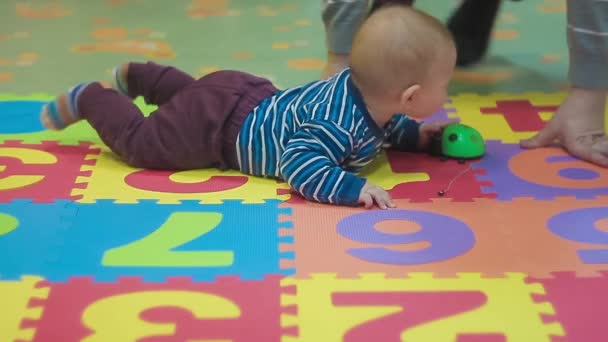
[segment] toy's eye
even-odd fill
[[[450,134],[448,138],[450,142],[452,142],[456,141],[458,137],[457,136],[455,133],[451,133],[453,134]]]

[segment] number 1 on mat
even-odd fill
[[[222,221],[222,214],[218,213],[183,212],[172,213],[164,223],[156,230],[139,240],[105,251],[102,261],[103,266],[139,266],[162,267],[223,267],[232,265],[234,261],[234,253],[230,251],[175,251],[174,249],[212,231]]]

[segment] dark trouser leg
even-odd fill
[[[126,79],[128,95],[132,98],[139,96],[143,96],[147,104],[161,105],[167,102],[179,91],[188,85],[194,82],[194,78],[188,74],[174,67],[161,65],[151,62],[145,63],[130,63],[122,66],[122,68],[128,67],[126,74]]]
[[[81,92],[78,102],[78,107],[81,114],[97,132],[104,143],[127,163],[134,167],[156,169],[190,169],[203,167],[201,159],[195,158],[197,146],[196,140],[192,140],[193,131],[185,129],[187,123],[179,113],[169,112],[166,108],[161,108],[148,117],[144,117],[139,109],[129,98],[124,96],[114,89],[104,88],[98,83],[92,83]],[[153,87],[147,87],[149,93],[155,100]]]

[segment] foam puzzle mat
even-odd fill
[[[3,109],[24,119],[10,127],[11,133],[0,144],[0,303],[0,341],[148,341],[165,339],[175,341],[449,341],[551,341],[563,337],[570,341],[602,341],[607,333],[603,323],[608,307],[604,294],[608,286],[608,193],[608,171],[571,158],[558,148],[521,150],[515,140],[537,129],[535,121],[517,119],[533,110],[541,121],[543,111],[553,110],[564,95],[527,93],[521,95],[455,96],[434,118],[453,117],[464,123],[474,122],[487,140],[487,156],[470,163],[471,170],[458,180],[444,198],[435,193],[467,166],[423,155],[388,151],[364,172],[368,178],[389,190],[398,203],[395,210],[367,210],[310,203],[288,190],[284,183],[216,170],[168,172],[133,169],[120,162],[97,141],[66,142],[36,139],[42,129],[34,125],[40,104],[49,97],[1,97]],[[73,130],[87,130],[85,122]]]
[[[565,41],[552,32],[563,22],[565,7],[563,0],[532,0],[505,3],[494,32],[492,53],[480,67],[456,72],[450,99],[431,119],[454,119],[477,128],[488,142],[485,157],[463,164],[426,155],[388,151],[362,172],[364,176],[390,192],[398,206],[391,210],[340,207],[307,202],[279,181],[252,177],[233,171],[204,170],[167,172],[130,168],[113,155],[86,123],[79,123],[62,132],[45,131],[37,119],[41,106],[76,81],[109,76],[109,68],[127,60],[152,60],[179,65],[197,75],[223,68],[238,68],[268,77],[283,87],[317,78],[323,65],[323,35],[318,2],[279,0],[192,0],[171,2],[128,0],[30,2],[10,0],[0,3],[0,13],[13,13],[0,19],[0,309],[0,342],[150,342],[155,341],[194,342],[334,342],[383,341],[526,342],[561,341],[606,342],[608,333],[608,170],[574,159],[557,147],[523,151],[517,143],[542,128],[567,94],[561,88],[566,65]],[[448,12],[442,2],[416,2],[442,17]],[[136,99],[144,113],[155,109]],[[460,173],[445,196],[437,196]],[[197,29],[196,45],[186,33]],[[540,25],[531,31],[529,22]]]

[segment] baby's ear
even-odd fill
[[[415,96],[417,96],[420,89],[420,85],[416,84],[410,86],[401,92],[400,100],[400,104],[402,108],[406,108],[411,106],[411,103]]]

